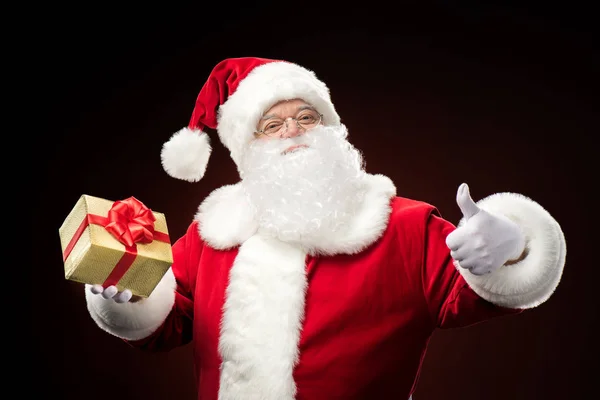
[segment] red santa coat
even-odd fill
[[[174,261],[171,272],[156,291],[156,298],[126,305],[126,314],[113,303],[111,310],[95,308],[89,295],[90,312],[99,325],[134,346],[148,350],[167,350],[192,341],[197,369],[198,398],[204,400],[229,399],[326,400],[337,399],[408,398],[413,391],[428,341],[435,329],[462,327],[536,306],[547,299],[558,285],[564,261],[564,239],[557,223],[534,202],[521,196],[507,194],[481,202],[479,207],[494,211],[499,205],[513,211],[505,213],[521,224],[528,237],[528,255],[519,265],[505,266],[503,271],[492,277],[476,277],[455,266],[444,239],[456,227],[443,219],[433,205],[396,196],[394,187],[385,177],[373,176],[365,207],[357,216],[355,227],[342,237],[322,239],[317,243],[290,244],[261,234],[244,210],[230,208],[232,201],[240,206],[239,186],[224,187],[206,200],[185,235],[173,245]],[[543,226],[523,222],[533,206]],[[113,321],[106,317],[119,311]],[[541,231],[554,236],[539,237]]]

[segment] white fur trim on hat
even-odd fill
[[[209,137],[204,131],[184,128],[174,134],[163,146],[161,153],[161,159],[164,170],[172,177],[192,182],[198,182],[204,175],[212,149],[210,145]]]
[[[289,62],[277,61],[256,67],[242,80],[235,91],[219,108],[217,130],[222,143],[228,148],[235,163],[239,166],[241,156],[244,147],[253,137],[257,122],[264,113],[277,102],[299,98],[314,106],[323,116],[323,124],[328,125],[336,125],[340,123],[340,119],[331,100],[328,87],[316,77],[315,73],[305,68]]]

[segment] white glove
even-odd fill
[[[91,293],[102,296],[105,299],[111,299],[118,303],[126,303],[130,301],[133,297],[132,292],[128,289],[119,292],[116,286],[108,286],[107,288],[103,288],[103,285],[92,285],[90,288]]]
[[[446,237],[446,243],[450,250],[452,258],[457,261],[460,267],[467,269],[475,275],[482,275],[490,273],[503,265],[508,261],[517,260],[522,254],[525,247],[525,237],[517,224],[504,216],[492,214],[479,208],[471,198],[468,185],[464,183],[458,188],[456,201],[464,216],[464,224],[458,227]]]

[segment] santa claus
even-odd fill
[[[433,205],[399,196],[390,178],[365,172],[361,153],[347,141],[347,131],[333,106],[327,86],[310,70],[290,62],[257,58],[232,58],[217,64],[199,93],[189,125],[172,136],[164,145],[161,156],[164,168],[170,176],[194,182],[203,178],[211,150],[205,127],[215,129],[239,170],[240,182],[217,189],[202,202],[185,235],[173,244],[173,265],[150,296],[142,299],[115,287],[85,286],[88,309],[98,327],[142,350],[165,350],[193,342],[199,400],[255,400],[408,399],[412,394],[429,338],[436,329],[468,326],[497,316],[518,313],[545,303],[560,282],[566,255],[565,238],[557,221],[538,203],[518,193],[497,193],[474,203],[465,184],[459,186],[456,200],[464,215],[457,227],[442,218]]]

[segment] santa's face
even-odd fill
[[[320,115],[311,105],[297,99],[279,103],[265,113],[258,124],[256,138],[247,145],[241,160],[240,170],[242,178],[242,185],[256,213],[261,230],[282,240],[296,242],[311,241],[337,232],[346,228],[364,193],[364,174],[362,154],[346,140],[347,132],[345,126],[322,126]]]
[[[282,101],[277,103],[263,114],[256,127],[255,138],[259,140],[273,140],[297,137],[321,124],[322,116],[314,107],[300,99]],[[294,147],[283,150],[286,153],[302,147],[301,145],[297,145]]]

